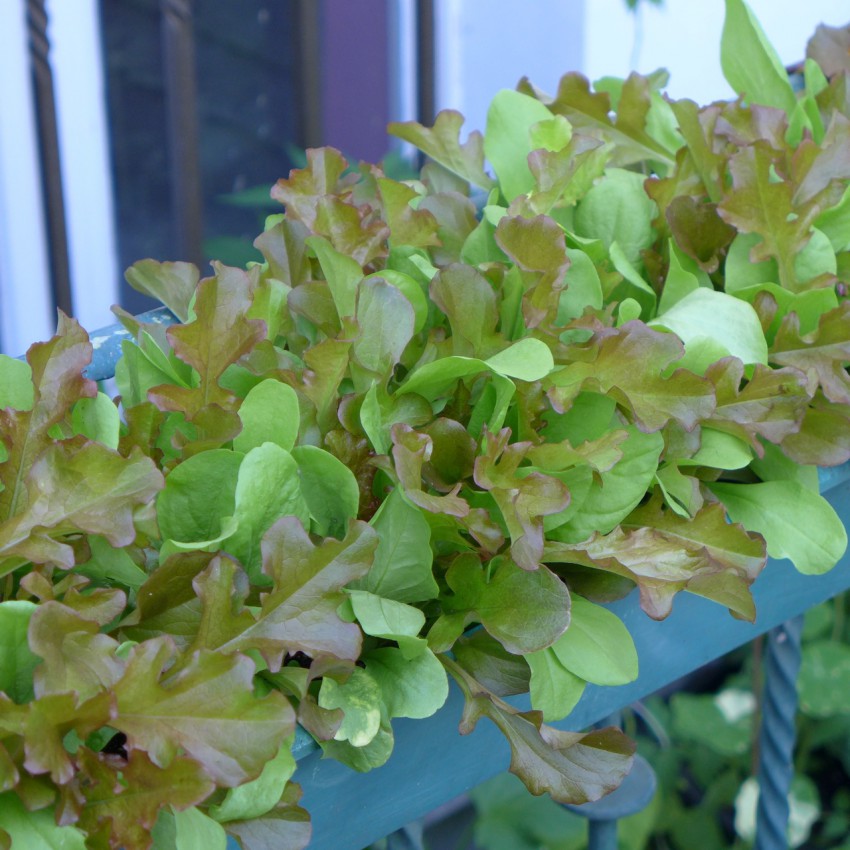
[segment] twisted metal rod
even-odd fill
[[[787,850],[788,845],[786,832],[789,814],[789,795],[793,773],[793,754],[796,737],[795,721],[798,696],[796,682],[801,662],[801,639],[803,619],[801,615],[769,631],[765,655],[765,679],[760,736],[760,754],[758,778],[759,788],[755,850]]]
[[[54,306],[73,316],[70,266],[68,246],[55,95],[50,58],[50,44],[48,36],[48,16],[44,0],[26,0],[26,14],[29,49],[38,132],[39,158],[45,219],[49,244],[47,249]]]

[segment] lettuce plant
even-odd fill
[[[442,706],[451,677],[465,695],[464,734],[487,716],[511,743],[513,769],[532,792],[575,804],[613,789],[629,769],[633,746],[618,729],[569,734],[548,724],[568,716],[588,682],[617,686],[637,676],[637,657],[627,628],[602,604],[636,589],[649,617],[666,617],[679,590],[700,594],[746,620],[756,616],[750,589],[770,554],[813,574],[830,569],[846,548],[844,526],[817,492],[816,467],[850,460],[850,188],[850,105],[847,67],[821,69],[816,59],[833,44],[825,30],[811,43],[803,93],[796,94],[743,0],[728,0],[723,65],[740,98],[703,107],[663,97],[664,74],[596,82],[568,73],[552,98],[527,82],[495,96],[484,132],[460,141],[461,115],[443,111],[430,129],[411,122],[389,128],[430,158],[416,179],[399,182],[367,163],[353,169],[333,148],[308,151],[308,164],[271,189],[282,207],[255,242],[265,261],[243,270],[215,264],[209,278],[188,264],[141,260],[126,273],[131,284],[165,303],[181,323],[167,328],[118,312],[129,336],[116,370],[118,405],[84,375],[94,344],[76,322],[61,316],[56,337],[0,364],[0,807],[3,839],[29,847],[37,834],[68,847],[189,847],[200,836],[220,847],[227,832],[249,847],[306,847],[310,820],[299,804],[291,748],[297,722],[333,757],[360,771],[379,767],[392,753],[394,717],[426,718]],[[528,690],[533,710],[519,710],[505,698]]]

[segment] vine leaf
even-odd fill
[[[278,692],[258,700],[253,693],[254,662],[247,657],[200,650],[175,674],[167,671],[175,656],[174,643],[168,637],[158,637],[137,645],[131,650],[124,675],[114,686],[118,712],[110,725],[126,734],[130,747],[145,749],[156,765],[166,768],[181,750],[198,762],[209,777],[219,786],[234,787],[259,775],[264,764],[276,755],[283,740],[294,731],[295,716],[292,708]]]
[[[635,746],[621,731],[612,727],[585,733],[564,732],[543,724],[541,713],[536,711],[521,712],[502,700],[474,679],[456,662],[445,656],[440,656],[441,661],[463,691],[466,702],[460,725],[461,734],[470,734],[482,717],[488,717],[502,732],[510,743],[512,756],[510,770],[521,779],[531,793],[538,795],[549,793],[558,803],[579,804],[599,799],[616,788],[631,768]]]

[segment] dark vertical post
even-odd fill
[[[417,120],[428,127],[433,125],[436,113],[436,49],[434,0],[417,0],[416,7],[417,74]]]
[[[168,138],[171,172],[171,197],[180,259],[203,266],[203,216],[197,109],[197,97],[192,0],[160,0],[162,28],[166,104],[168,123]]]
[[[55,306],[69,315],[73,314],[69,259],[54,88],[49,56],[50,47],[47,33],[48,19],[44,0],[27,0],[26,6],[30,56],[36,108],[43,195],[49,245],[48,249],[52,294]]]
[[[296,84],[299,98],[299,136],[300,145],[305,148],[316,147],[323,143],[321,53],[321,24],[320,19],[321,3],[316,0],[296,0],[297,26],[296,52],[297,56]]]

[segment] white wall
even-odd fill
[[[724,14],[724,0],[665,0],[661,9],[644,3],[637,19],[627,11],[624,0],[588,0],[585,15],[585,72],[592,80],[604,76],[626,76],[634,68],[645,73],[664,66],[672,73],[668,92],[675,98],[688,97],[702,103],[733,96],[721,74],[719,53]],[[841,0],[749,0],[749,4],[785,65],[804,59],[806,43],[819,23],[824,22],[833,26],[847,24],[850,19],[850,1]]]
[[[55,87],[75,315],[89,331],[114,321],[108,309],[117,299],[118,288],[107,121],[97,0],[55,0],[47,5],[50,16],[49,32]],[[24,1],[0,0],[0,344],[4,353],[22,354],[33,341],[46,339],[54,332],[56,321],[49,292],[49,275],[35,117],[31,85]]]
[[[540,88],[553,89],[563,72],[581,67],[583,63],[582,44],[585,9],[593,0],[531,0],[525,3],[514,0],[436,0],[437,73],[437,109],[452,108],[459,110],[468,118],[464,130],[485,129],[486,110],[492,96],[501,88],[514,88],[522,76],[529,76]]]

